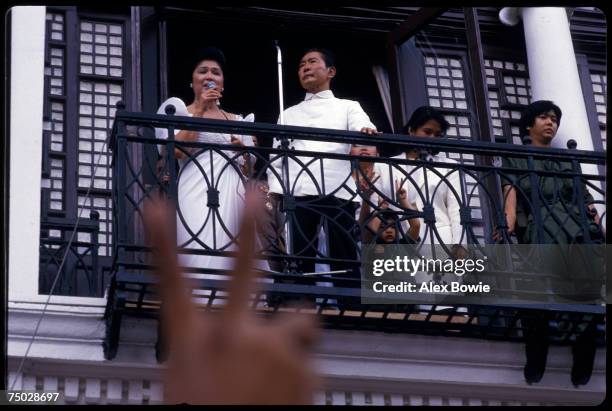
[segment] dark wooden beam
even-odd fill
[[[389,38],[390,42],[396,45],[400,44],[412,37],[420,30],[449,9],[447,8],[424,8],[419,9],[419,10],[408,18],[396,28],[389,33]]]
[[[140,79],[141,83],[141,99],[140,106],[142,111],[154,113],[157,109],[163,100],[161,94],[160,87],[161,83],[160,62],[159,62],[162,57],[162,48],[160,44],[159,23],[158,12],[152,7],[140,7],[139,14],[140,22],[139,26],[140,46],[140,66],[142,70]]]
[[[400,133],[403,120],[403,102],[401,90],[402,86],[400,76],[400,72],[397,45],[391,42],[387,42],[387,49],[389,69],[388,73],[389,75],[389,80],[391,103],[393,133]]]
[[[469,69],[472,80],[472,89],[476,111],[477,133],[476,139],[485,142],[495,142],[488,98],[488,86],[487,86],[482,43],[478,18],[478,13],[476,8],[465,7],[464,9]],[[498,214],[495,210],[503,210],[504,203],[495,178],[481,176],[482,185],[490,193],[498,193],[497,197],[493,195],[490,202],[486,201],[482,204],[483,221],[495,221]],[[477,165],[491,165],[492,157],[479,155],[474,157]],[[485,224],[485,239],[487,243],[493,236],[491,224]]]
[[[486,81],[486,76],[484,64],[483,50],[478,20],[478,16],[476,8],[464,7],[468,54],[470,74],[472,78],[472,86],[478,126],[478,134],[477,138],[481,141],[494,141],[494,135],[492,126],[488,96],[488,89]]]
[[[399,133],[403,124],[403,120],[404,104],[401,91],[402,87],[398,55],[398,46],[409,39],[425,26],[445,12],[448,8],[422,8],[409,17],[395,29],[389,32],[387,39],[387,52],[389,72],[389,78],[393,124],[394,133]]]

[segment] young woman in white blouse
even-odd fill
[[[415,205],[418,210],[424,211],[426,206],[433,207],[435,223],[431,224],[423,221],[420,227],[420,240],[425,244],[443,244],[451,255],[455,258],[467,258],[467,251],[464,246],[467,242],[465,230],[461,223],[460,213],[463,185],[456,168],[452,166],[458,162],[441,154],[436,150],[428,149],[425,158],[429,161],[439,163],[450,163],[450,167],[407,166],[408,171],[415,184],[409,186],[409,190],[415,190],[410,198],[415,198]],[[450,125],[441,113],[431,106],[421,106],[414,111],[405,127],[405,133],[411,136],[443,138]],[[444,283],[451,282],[462,282],[462,277],[451,274],[441,274],[439,281]],[[422,158],[420,153],[416,150],[408,150],[398,158],[414,159]],[[419,272],[415,277],[416,281],[421,282],[428,281],[432,278],[424,272]],[[452,309],[454,307],[437,305],[436,310]],[[466,312],[466,307],[456,307],[458,312]],[[420,308],[429,309],[427,305]]]
[[[415,223],[410,233],[414,239],[427,244],[443,244],[456,250],[459,245],[466,243],[465,233],[460,220],[461,184],[457,170],[452,167],[433,167],[425,165],[412,166],[414,165],[376,163],[376,188],[375,193],[379,193],[378,202],[383,204],[388,203],[397,203],[397,192],[402,191],[410,203],[410,207],[401,206],[405,209],[415,209],[423,212],[426,205],[434,208],[435,224],[429,224],[422,220],[418,227]],[[429,106],[422,106],[414,111],[404,129],[406,134],[417,137],[443,137],[450,125],[441,113]],[[427,150],[426,159],[433,162],[457,164],[455,160],[450,159],[434,150]],[[420,158],[420,152],[416,150],[410,150],[391,158],[406,160],[415,160]],[[419,231],[417,236],[414,232],[415,227]],[[398,209],[399,202],[394,208]]]
[[[422,211],[425,205],[431,205],[434,211],[435,219],[435,225],[421,224],[420,231],[421,240],[430,244],[443,244],[456,249],[460,245],[466,243],[465,231],[461,225],[460,214],[462,187],[458,171],[452,167],[418,167],[410,169],[410,175],[416,184],[416,186],[409,187],[418,191],[414,197],[417,209]],[[406,133],[411,136],[420,137],[443,137],[449,128],[449,124],[441,113],[429,106],[422,106],[414,111],[405,128]],[[457,161],[440,154],[435,150],[429,150],[426,159],[433,162],[457,164]],[[402,154],[397,158],[417,159],[421,154],[416,150],[410,150]]]

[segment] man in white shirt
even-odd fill
[[[283,158],[271,161],[268,178],[271,194],[295,196],[295,202],[289,202],[283,206],[290,224],[289,240],[292,253],[302,257],[313,257],[317,255],[319,229],[323,224],[328,242],[329,257],[344,260],[357,260],[356,242],[351,233],[355,225],[355,202],[359,200],[355,183],[351,175],[350,160],[320,159],[309,156],[289,157],[287,170],[283,170]],[[332,53],[323,49],[310,49],[303,56],[299,65],[298,75],[301,85],[307,92],[303,102],[284,110],[284,124],[289,125],[355,131],[372,135],[378,132],[358,102],[336,98],[330,89],[330,84],[336,73]],[[349,154],[352,144],[295,139],[289,139],[289,145],[291,149],[328,153]],[[358,278],[359,270],[344,262],[330,262],[330,270],[350,270]],[[316,264],[311,260],[299,260],[297,270],[301,272],[313,272]],[[281,145],[277,140],[275,147]]]

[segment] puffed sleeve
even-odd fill
[[[355,101],[347,100],[348,108],[348,121],[347,125],[349,131],[360,131],[364,127],[376,129],[376,126],[371,122],[369,117],[362,108],[360,104]]]
[[[175,97],[171,97],[164,102],[157,110],[157,114],[166,115],[165,109],[169,105],[173,105],[175,108],[175,116],[181,115],[182,116],[188,116],[189,113],[185,104],[181,99]],[[168,128],[155,128],[155,132],[156,138],[164,140],[168,138]],[[162,145],[158,145],[158,150],[161,155]],[[174,131],[175,135],[182,130],[176,129]]]

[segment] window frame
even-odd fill
[[[79,159],[79,85],[84,80],[93,82],[102,80],[108,83],[116,83],[122,86],[122,100],[129,104],[133,103],[132,85],[134,73],[131,67],[133,56],[130,52],[133,41],[137,36],[133,35],[132,15],[134,7],[126,14],[112,14],[88,10],[73,6],[47,6],[45,10],[45,15],[50,12],[62,13],[64,17],[64,37],[62,41],[52,40],[49,34],[49,27],[44,20],[46,37],[44,41],[45,65],[50,57],[50,47],[54,45],[64,47],[64,94],[58,97],[49,93],[47,77],[43,74],[45,81],[43,100],[43,116],[45,121],[49,118],[51,102],[60,99],[64,104],[63,152],[61,154],[64,161],[63,192],[64,209],[60,212],[48,210],[43,198],[40,210],[40,223],[49,216],[77,220],[79,206],[77,200],[87,192],[87,188],[77,186]],[[123,29],[122,36],[122,73],[121,77],[102,76],[94,74],[81,74],[80,69],[80,24],[83,20],[121,25]],[[19,284],[20,291],[11,302],[46,302],[69,306],[74,304],[99,307],[106,305],[106,293],[112,266],[112,254],[113,242],[108,242],[111,254],[97,257],[99,270],[93,282],[100,296],[66,295],[52,295],[49,299],[49,294],[41,293],[40,284],[43,273],[40,255],[37,260],[37,279],[13,279],[21,283],[27,281],[28,285]],[[50,158],[59,156],[55,151],[51,156],[45,145],[49,137],[43,133],[43,166],[49,167]],[[105,198],[112,201],[112,187],[103,190],[91,188],[88,194],[104,194]],[[109,218],[107,231],[112,233],[112,217]],[[82,212],[81,221],[86,220],[90,217]],[[40,186],[42,196],[45,190]],[[87,259],[91,265],[91,255]],[[109,116],[109,124],[113,120]],[[112,208],[107,211],[112,214]]]

